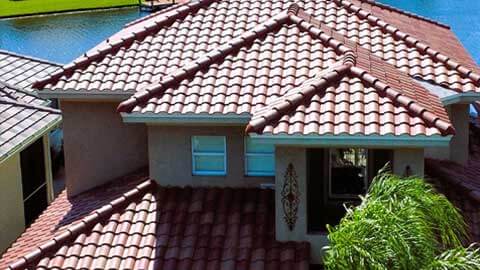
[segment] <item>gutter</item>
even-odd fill
[[[77,101],[84,100],[90,100],[95,101],[93,100],[112,101],[122,101],[132,96],[135,92],[130,92],[118,93],[114,92],[108,93],[100,93],[92,91],[87,92],[73,91],[64,91],[60,92],[56,91],[55,92],[46,90],[37,91],[39,97],[46,99],[64,99],[79,100]]]
[[[150,113],[146,114],[138,113],[124,113],[120,113],[124,123],[138,123],[161,124],[170,124],[177,125],[175,124],[198,125],[247,125],[251,118],[250,114],[239,114],[241,115],[233,114],[229,115],[221,114],[179,114],[158,114]]]
[[[473,92],[460,93],[447,96],[440,98],[441,101],[445,106],[453,104],[468,104],[472,103],[476,101],[480,101],[480,93],[471,91]]]
[[[382,148],[386,147],[391,148],[414,148],[437,147],[445,147],[449,146],[452,135],[444,136],[437,135],[429,136],[413,136],[403,135],[399,136],[389,135],[384,136],[376,135],[322,135],[324,136],[316,135],[260,135],[253,133],[249,134],[249,136],[256,141],[266,143],[272,143],[278,145],[305,146],[326,146],[330,147],[339,146],[362,147],[366,146],[374,148]]]
[[[2,163],[14,155],[18,153],[23,150],[29,146],[44,135],[44,134],[57,127],[62,121],[62,116],[60,115],[56,119],[44,127],[40,129],[35,133],[18,144],[13,148],[11,150],[0,156],[0,164]]]

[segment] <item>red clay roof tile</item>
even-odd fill
[[[287,14],[281,13],[219,48],[204,55],[208,69],[201,72],[198,62],[191,62],[197,67],[189,66],[189,74],[183,68],[151,87],[146,91],[137,93],[118,107],[118,111],[139,114],[170,114],[174,113],[235,114],[247,113],[254,116],[246,131],[271,134],[314,134],[321,135],[345,133],[351,135],[408,135],[412,136],[453,135],[454,130],[438,98],[413,81],[410,77],[357,44],[348,41],[346,37],[327,26],[294,4],[289,9]],[[294,84],[273,84],[272,76],[286,76],[293,75]],[[287,65],[272,65],[267,63],[274,61],[273,52],[279,52]],[[365,116],[377,113],[376,122],[362,123]],[[327,56],[333,51],[334,57],[322,62],[320,58],[312,58],[312,55]],[[374,102],[382,104],[373,110],[365,110],[365,106]],[[368,103],[356,97],[362,91],[368,94]],[[337,116],[336,120],[326,121],[322,117],[330,114]],[[246,106],[229,106],[241,103],[243,98],[250,95],[251,99],[244,101]],[[330,85],[334,91],[323,99],[326,90]],[[348,87],[361,82],[362,88],[348,89]],[[344,65],[332,70],[328,69],[337,62]],[[307,61],[311,62],[304,74],[303,67]],[[314,95],[319,95],[316,102],[310,102]],[[330,111],[322,106],[334,104]],[[313,104],[316,108],[305,107]],[[300,84],[300,90],[294,88]],[[386,129],[382,124],[389,124]],[[304,130],[304,125],[311,125]],[[362,107],[359,102],[364,102]]]
[[[10,269],[24,269],[31,267],[42,269],[77,269],[82,268],[113,269],[183,269],[188,266],[194,269],[218,269],[223,266],[232,269],[268,269],[273,265],[283,265],[284,269],[308,269],[310,249],[308,243],[278,242],[274,240],[274,194],[272,190],[232,188],[192,188],[162,187],[157,186],[150,180],[142,182],[127,179],[123,187],[119,187],[118,182],[77,196],[70,201],[62,194],[10,249],[4,255],[0,262],[2,268],[8,265]],[[57,224],[70,215],[72,210],[90,214],[65,225],[55,234]],[[26,233],[32,234],[39,231],[41,240],[29,243],[29,247],[19,245],[26,242]],[[85,200],[90,199],[94,196],[96,206],[83,209]],[[74,208],[62,207],[72,202],[81,202]],[[280,255],[272,257],[273,252]]]
[[[138,21],[127,26],[121,31],[96,47],[78,60],[76,65],[68,66],[50,78],[35,84],[39,88],[46,88],[50,91],[66,91],[122,93],[131,93],[143,89],[160,78],[218,46],[226,43],[234,37],[275,15],[286,11],[291,4],[290,0],[271,1],[209,0],[201,0],[179,6]],[[325,25],[348,37],[350,41],[359,44],[391,64],[413,76],[461,91],[478,90],[479,82],[477,76],[478,68],[452,32],[439,24],[369,1],[352,0],[352,2],[342,0],[328,1],[324,0],[310,1],[302,1],[297,2]]]

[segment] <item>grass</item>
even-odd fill
[[[103,8],[138,4],[138,0],[19,0],[15,1],[9,0],[0,0],[0,17],[23,15],[42,13],[65,11],[82,9]]]

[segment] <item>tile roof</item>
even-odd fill
[[[33,82],[54,72],[60,69],[59,65],[42,60],[12,53],[7,51],[0,50],[0,162],[14,152],[26,146],[29,141],[36,138],[55,126],[61,119],[60,112],[45,106],[48,101],[39,97],[34,90],[30,88]]]
[[[449,160],[425,159],[425,171],[430,181],[434,183],[436,188],[441,192],[461,210],[469,227],[470,241],[475,242],[480,242],[480,212],[478,207],[480,203],[480,129],[477,127],[471,127],[470,139],[469,143],[470,153],[468,163],[464,165],[461,165]]]
[[[120,104],[118,111],[137,114],[160,114],[189,113],[214,115],[223,114],[254,114],[246,132],[269,133],[305,134],[394,135],[454,135],[454,130],[442,105],[437,97],[412,80],[409,76],[320,22],[295,5],[291,5],[288,13],[284,12],[231,40],[226,44],[210,51],[198,59],[168,75],[161,81],[148,87]]]
[[[48,103],[48,101],[37,96],[37,94],[32,92],[28,90],[21,89],[11,85],[4,83],[0,80],[0,97],[5,98],[10,98],[15,100],[19,100],[26,103],[36,105],[43,105],[47,103]]]
[[[27,245],[23,235],[4,256],[0,262],[0,267],[9,265],[9,269],[25,269],[30,266],[39,269],[243,269],[308,269],[310,248],[308,243],[294,242],[278,242],[274,240],[274,194],[272,190],[232,188],[191,188],[159,187],[151,180],[143,180],[134,187],[122,188],[115,182],[101,192],[94,190],[78,197],[96,195],[94,204],[106,196],[112,197],[108,189],[113,188],[124,191],[123,195],[116,193],[116,198],[109,202],[103,200],[104,207],[91,207],[87,212],[92,212],[69,225],[65,225],[56,233],[52,233],[59,221],[73,210],[85,207],[89,204],[71,205],[63,193],[25,233],[34,231],[43,236],[45,230],[51,239],[27,248],[14,251],[16,246]],[[49,224],[42,228],[41,223]]]
[[[17,54],[8,51],[0,50],[0,82],[23,89],[29,90],[33,82],[43,78],[59,70],[60,70],[61,65],[44,60],[22,55]]]
[[[40,105],[41,101],[36,96],[0,83],[0,161],[1,161],[20,149],[26,146],[32,140],[37,138],[56,126],[60,122],[61,118],[60,111],[52,108]]]
[[[198,58],[235,37],[287,9],[293,2],[289,0],[267,1],[241,0],[200,0],[184,4],[131,23],[122,30],[49,78],[36,83],[35,88],[45,88],[43,91],[91,93],[131,93],[142,89],[193,60]],[[480,82],[478,68],[450,29],[440,24],[366,0],[349,2],[345,0],[317,0],[313,1],[301,0],[298,4],[327,26],[337,31],[410,75],[434,82],[461,91],[479,90]]]

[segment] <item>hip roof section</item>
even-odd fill
[[[164,80],[137,93],[119,105],[118,111],[137,115],[148,114],[199,114],[210,115],[241,114],[254,115],[246,132],[281,134],[324,135],[406,135],[410,136],[453,135],[454,130],[439,99],[414,81],[409,76],[337,32],[322,24],[296,5],[292,5],[286,13],[282,13],[233,39],[227,44],[211,51],[200,58],[164,77]]]
[[[129,24],[122,30],[52,76],[35,84],[36,88],[49,92],[56,92],[107,93],[133,93],[143,89],[191,61],[226,43],[231,39],[237,36],[287,9],[293,2],[289,0],[268,1],[238,0],[199,0],[178,6]],[[308,1],[304,0],[297,3],[323,24],[340,33],[406,73],[458,91],[477,91],[480,84],[480,78],[477,67],[451,31],[445,26],[368,1],[322,0]]]

